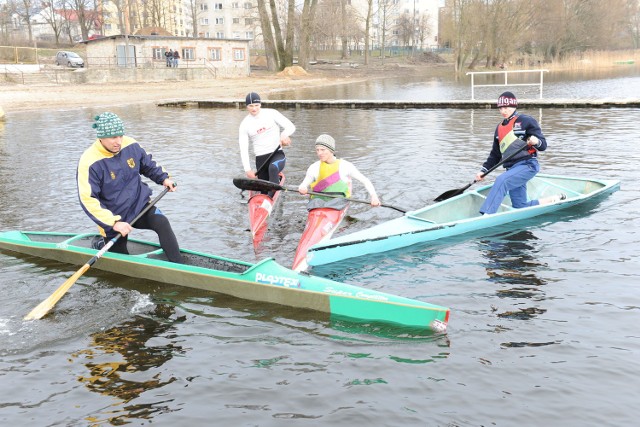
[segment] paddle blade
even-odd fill
[[[254,179],[238,177],[233,179],[233,184],[238,188],[244,190],[259,191],[263,192],[283,190],[285,188],[277,184],[269,181],[258,179]]]
[[[466,190],[474,183],[472,182],[464,187],[457,189],[450,190],[443,193],[434,199],[434,201],[438,202],[443,201],[463,193]]]
[[[43,301],[24,317],[24,320],[31,320],[40,319],[45,316],[64,295],[77,280],[90,268],[90,264],[85,264],[84,266],[68,279],[51,295]]]

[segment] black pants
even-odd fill
[[[265,165],[265,163],[272,153],[267,154],[256,157],[256,164],[259,169],[257,175],[259,179],[267,180],[274,183],[279,184],[280,180],[279,177],[279,173],[283,171],[286,164],[286,158],[284,153],[282,150],[278,150],[269,161],[269,165]],[[263,192],[263,194],[268,194],[271,198],[274,192]]]
[[[167,217],[156,207],[152,207],[150,210],[131,226],[138,229],[146,229],[155,231],[158,235],[160,245],[170,262],[182,263],[182,258],[177,240]],[[111,252],[129,254],[127,247],[128,236],[121,236],[109,250]],[[105,243],[112,239],[116,235],[112,234],[104,238]]]

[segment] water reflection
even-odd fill
[[[510,298],[516,300],[524,299],[538,301],[544,299],[542,288],[547,283],[535,275],[536,271],[546,266],[538,260],[536,254],[537,250],[535,244],[538,239],[531,230],[521,230],[478,242],[483,248],[483,257],[488,261],[485,267],[490,283],[495,283],[500,288],[495,292],[500,299]],[[547,311],[536,307],[527,307],[512,311],[497,313],[498,318],[528,320]]]
[[[184,321],[184,317],[170,320],[175,311],[174,307],[158,303],[153,314],[162,320],[149,317],[139,317],[91,335],[91,343],[89,348],[73,354],[73,357],[83,360],[89,372],[88,376],[81,376],[77,379],[90,391],[116,398],[121,402],[113,405],[123,407],[105,412],[110,423],[116,425],[129,423],[133,418],[152,419],[154,413],[174,411],[178,409],[171,409],[167,401],[121,406],[139,397],[142,393],[165,386],[177,380],[173,376],[163,379],[161,374],[154,371],[178,354],[183,354],[184,350],[172,342],[162,345],[148,345],[151,338],[167,337],[174,328],[175,323]],[[92,416],[91,422],[104,421]]]

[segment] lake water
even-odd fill
[[[639,109],[548,109],[526,111],[540,120],[550,146],[540,157],[543,173],[621,180],[620,190],[601,200],[522,224],[314,269],[314,273],[357,285],[451,307],[451,319],[446,335],[406,334],[390,326],[376,329],[323,320],[311,313],[89,270],[43,320],[24,323],[23,316],[60,286],[78,267],[0,252],[0,424],[6,425],[61,426],[117,425],[325,426],[474,426],[551,425],[574,426],[632,425],[640,415],[637,404],[640,393],[640,308],[638,246],[640,242],[640,152],[633,147]],[[260,254],[253,253],[245,205],[231,178],[241,173],[236,130],[245,112],[236,110],[173,109],[131,105],[111,109],[126,119],[127,134],[136,137],[174,176],[180,188],[160,201],[183,247],[250,261],[269,256],[289,267],[305,220],[305,199],[294,193],[284,194]],[[286,168],[288,183],[297,186],[314,157],[313,140],[325,131],[337,138],[338,155],[352,161],[372,180],[384,202],[408,208],[422,207],[443,191],[470,183],[488,153],[493,130],[500,117],[496,110],[292,110],[283,112],[297,125]],[[95,228],[79,207],[75,187],[75,165],[94,136],[91,117],[103,110],[87,109],[9,113],[0,130],[0,230],[91,232]],[[469,85],[443,77],[421,81],[397,79],[276,95],[285,98],[367,98],[408,99],[413,96],[469,100]],[[545,97],[627,98],[640,91],[639,77],[622,73],[556,81],[546,76]],[[397,211],[353,204],[341,234],[396,217]],[[155,241],[155,235],[135,230],[134,236]],[[367,198],[363,188],[356,183],[354,197]]]

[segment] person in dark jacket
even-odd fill
[[[502,122],[497,125],[494,135],[492,148],[488,157],[475,177],[475,181],[480,181],[484,179],[484,174],[503,159],[517,153],[502,165],[507,170],[496,179],[480,210],[480,214],[491,214],[497,212],[505,196],[509,194],[513,208],[521,208],[543,204],[551,204],[567,197],[562,194],[552,196],[538,200],[527,200],[526,183],[539,172],[540,168],[537,158],[538,151],[545,151],[547,147],[547,142],[538,123],[533,117],[517,112],[517,99],[513,93],[506,91],[498,98],[497,105],[503,118]]]
[[[176,49],[173,53],[173,59],[172,63],[173,67],[178,67],[179,63],[180,56],[178,50]]]
[[[152,158],[135,139],[124,135],[124,123],[115,113],[105,112],[95,117],[94,127],[97,132],[97,139],[84,152],[79,161],[77,171],[77,184],[80,203],[85,212],[97,225],[102,238],[95,248],[100,249],[107,242],[119,234],[123,236],[110,248],[111,252],[127,254],[127,237],[133,228],[153,230],[158,234],[160,245],[170,261],[180,263],[182,259],[176,237],[166,216],[155,206],[150,209],[134,224],[129,224],[150,202],[152,191],[146,183],[142,181],[141,175],[173,192],[176,188],[168,173],[159,165]]]

